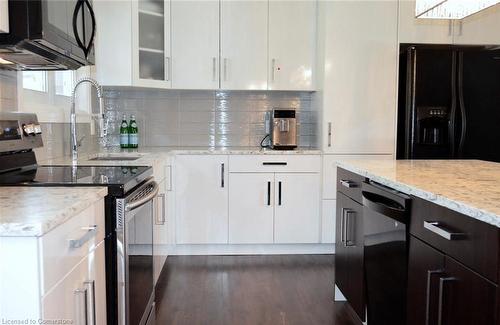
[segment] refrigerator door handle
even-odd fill
[[[450,151],[450,157],[455,159],[456,153],[455,146],[456,140],[455,142],[456,137],[455,133],[456,127],[455,129],[457,106],[457,85],[456,74],[457,61],[456,52],[453,52],[452,57],[452,65],[451,88],[451,103],[449,129]]]
[[[460,134],[458,149],[458,157],[460,158],[463,154],[463,150],[465,139],[467,128],[467,122],[466,109],[464,100],[463,81],[463,52],[460,52],[458,56],[458,75],[457,79],[458,99],[460,110],[461,129]]]

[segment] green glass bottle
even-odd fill
[[[127,120],[127,116],[124,113],[120,127],[120,147],[123,148],[128,148],[129,146],[129,128],[126,118]]]
[[[138,129],[136,120],[134,115],[131,115],[131,116],[128,129],[129,141],[129,148],[138,148]]]

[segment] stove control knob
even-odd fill
[[[23,127],[23,131],[25,135],[26,136],[35,135],[35,129],[34,124],[24,124]]]
[[[34,124],[34,130],[35,134],[42,134],[42,132],[41,125],[39,124]]]

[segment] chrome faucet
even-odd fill
[[[99,137],[103,139],[106,135],[106,131],[104,115],[104,104],[102,87],[92,78],[85,77],[78,80],[75,85],[72,92],[71,99],[70,125],[71,139],[72,164],[77,166],[78,156],[78,150],[79,142],[77,138],[76,125],[76,91],[79,86],[84,83],[89,83],[96,89],[97,97],[99,101],[99,114],[92,114],[92,120],[97,119],[99,127]]]

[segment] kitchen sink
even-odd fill
[[[88,159],[90,161],[133,161],[138,159],[142,157],[140,156],[136,156],[126,155],[122,156],[114,155],[108,155],[104,156],[99,156]]]

